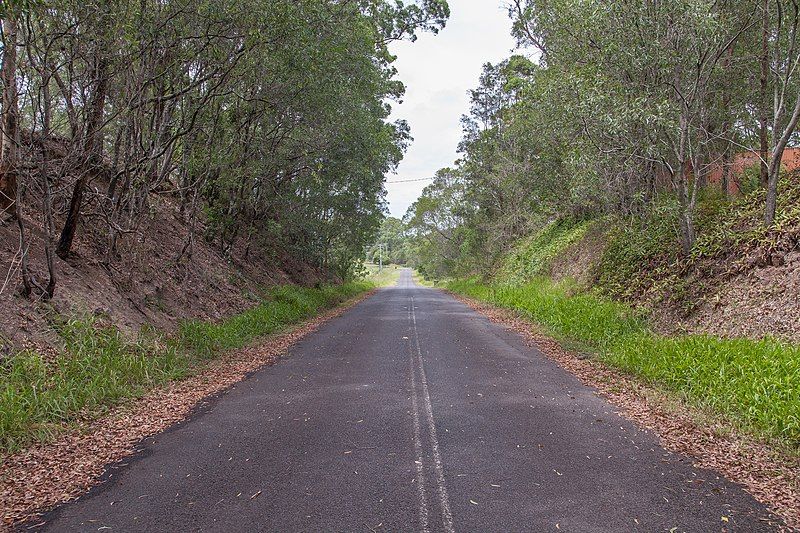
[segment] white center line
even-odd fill
[[[411,397],[412,403],[412,410],[415,456],[416,477],[417,493],[419,501],[419,512],[420,530],[424,533],[429,533],[427,499],[426,495],[422,445],[421,436],[420,417],[418,405],[416,379],[415,375],[414,360],[410,340],[408,346],[410,364],[412,393]],[[410,304],[408,313],[410,322],[411,318],[413,304]]]
[[[422,388],[424,404],[426,412],[430,441],[436,474],[436,482],[442,513],[442,518],[444,529],[447,533],[455,533],[450,505],[446,487],[443,468],[433,414],[431,401],[421,351],[417,327],[414,300],[413,295],[411,298],[411,313],[416,350],[416,358],[417,366],[419,371]]]

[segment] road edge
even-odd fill
[[[100,482],[108,467],[136,453],[142,440],[156,435],[185,420],[207,399],[223,392],[260,369],[278,362],[290,347],[332,320],[374,295],[379,289],[372,289],[283,332],[268,336],[247,347],[227,353],[211,362],[197,374],[149,392],[142,397],[112,409],[109,413],[81,428],[64,433],[51,442],[36,444],[22,451],[3,458],[0,479],[0,507],[2,511],[0,531],[9,531],[15,526],[29,522],[35,527],[34,519],[60,505],[76,499]]]
[[[741,486],[783,522],[772,524],[785,531],[800,531],[800,461],[786,457],[774,450],[734,434],[720,436],[713,428],[700,426],[688,407],[669,398],[662,392],[593,359],[582,357],[564,348],[559,342],[537,330],[537,325],[512,310],[497,307],[445,289],[439,289],[476,311],[492,322],[503,326],[522,336],[527,342],[588,386],[596,390],[599,395],[619,409],[619,414],[641,428],[654,434],[665,449],[691,457],[695,467],[716,471],[730,481]]]

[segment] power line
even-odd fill
[[[387,181],[386,184],[403,183],[415,182],[426,181],[431,181],[435,179],[433,178],[420,178],[418,179],[399,180],[395,181]]]

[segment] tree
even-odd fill
[[[184,246],[175,252],[176,262],[191,260],[196,231],[227,256],[260,248],[269,256],[285,252],[342,278],[349,275],[377,234],[384,210],[384,178],[399,162],[410,138],[406,122],[389,122],[392,102],[402,97],[404,87],[397,78],[387,44],[398,39],[414,40],[421,31],[439,32],[450,12],[446,0],[389,1],[283,0],[138,0],[113,3],[62,0],[27,5],[25,12],[3,11],[3,36],[20,46],[4,46],[4,79],[16,76],[16,82],[4,82],[3,190],[16,189],[9,184],[18,159],[28,160],[21,186],[29,209],[39,209],[48,244],[57,224],[62,229],[54,252],[67,259],[82,235],[107,239],[101,262],[111,270],[114,262],[124,260],[122,243],[144,239],[154,197],[175,198],[180,216],[190,229]],[[50,281],[40,292],[52,297],[55,270],[49,265]],[[16,87],[22,91],[20,109],[14,104]],[[27,60],[16,62],[17,47]],[[52,264],[49,243],[44,251]]]
[[[776,215],[780,169],[785,149],[797,129],[800,118],[800,47],[798,41],[798,30],[800,30],[800,3],[796,0],[776,0],[775,5],[777,13],[769,27],[772,38],[769,44],[771,51],[771,59],[769,67],[773,89],[773,100],[771,132],[773,137],[768,164],[768,178],[764,221],[768,225],[772,225]]]
[[[0,76],[3,85],[2,94],[2,132],[0,132],[0,214],[8,213],[12,219],[17,217],[17,211],[18,148],[20,143],[19,124],[19,110],[17,88],[17,54],[18,10],[22,7],[14,2],[3,6],[0,16],[0,29],[2,33],[3,50],[2,55],[2,72]]]

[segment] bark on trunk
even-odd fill
[[[785,149],[792,135],[800,122],[800,95],[798,95],[788,122],[774,148],[771,155],[767,188],[765,212],[764,220],[767,226],[772,225],[776,216],[778,189],[778,182],[780,174],[780,168]]]
[[[767,186],[769,177],[768,159],[769,153],[767,124],[770,104],[768,100],[769,53],[768,41],[769,35],[769,0],[763,0],[762,7],[762,32],[761,51],[760,74],[759,109],[759,134],[760,150],[759,150],[761,162],[760,169],[760,182],[762,186]]]
[[[102,57],[96,57],[93,72],[93,79],[94,89],[89,108],[85,133],[84,151],[86,159],[85,168],[76,182],[73,191],[67,218],[56,249],[56,254],[63,259],[67,258],[71,249],[79,220],[81,207],[85,188],[90,178],[98,174],[102,161],[102,131],[105,101],[107,89],[107,60]]]
[[[13,15],[8,15],[2,22],[2,34],[4,46],[2,65],[3,101],[2,128],[2,141],[0,141],[0,214],[5,213],[10,215],[12,219],[17,218],[17,173],[19,132],[18,127],[19,121],[18,98],[16,80],[17,51],[16,47],[17,35],[17,22]]]

